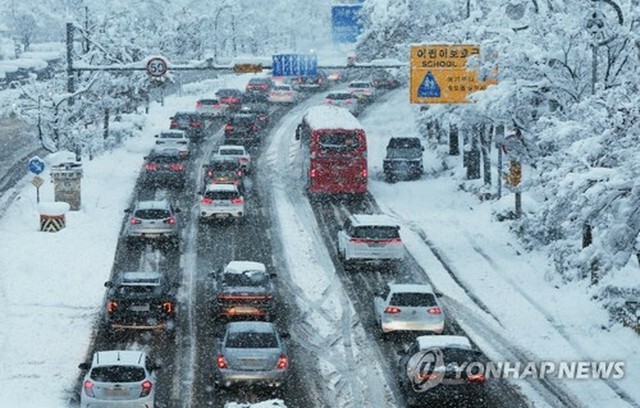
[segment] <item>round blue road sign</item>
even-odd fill
[[[29,160],[28,165],[28,170],[36,175],[38,175],[44,171],[45,167],[45,163],[42,159],[37,156],[34,156]]]

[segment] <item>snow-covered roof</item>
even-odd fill
[[[420,293],[433,293],[433,288],[428,284],[421,284],[399,283],[389,284],[391,291],[397,293],[397,292]]]
[[[262,263],[251,261],[231,261],[225,268],[225,273],[242,273],[245,271],[257,271],[266,272],[266,266]]]
[[[218,151],[225,150],[240,150],[245,151],[245,150],[244,146],[240,145],[220,145],[218,149]]]
[[[148,201],[139,201],[137,204],[137,208],[140,209],[166,209],[169,205],[167,201],[168,200],[150,200]]]
[[[161,277],[161,273],[153,271],[138,271],[134,272],[122,272],[122,283],[125,285],[150,285],[152,284],[159,285]]]
[[[351,216],[352,224],[355,226],[388,226],[400,228],[399,227],[398,223],[385,214],[354,214]]]
[[[140,351],[128,350],[111,350],[107,351],[100,351],[95,353],[93,359],[93,367],[99,366],[116,365],[124,365],[141,366],[143,363],[143,358],[144,353]]]
[[[208,192],[215,191],[225,191],[234,192],[238,191],[237,186],[234,184],[208,184],[206,188],[207,193]]]
[[[468,338],[463,336],[447,335],[426,335],[417,337],[416,341],[418,342],[419,348],[421,350],[426,350],[434,348],[449,348],[447,347],[466,349],[471,350],[472,348],[471,344]]]
[[[274,332],[274,324],[270,322],[256,321],[240,321],[236,322],[232,322],[227,324],[227,328],[230,333],[245,332],[252,332],[269,333]]]
[[[364,129],[360,123],[347,109],[334,106],[321,105],[309,108],[309,109],[303,118],[312,129],[340,129],[351,130]]]

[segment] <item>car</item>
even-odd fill
[[[199,114],[195,112],[177,112],[172,116],[170,118],[170,129],[182,130],[186,132],[188,138],[193,141],[200,141],[204,136],[204,125]]]
[[[392,181],[401,178],[411,178],[413,179],[420,178],[424,171],[423,164],[423,154],[424,148],[419,137],[392,137],[387,144],[386,152],[386,156],[383,161],[383,172],[387,181]]]
[[[139,330],[159,330],[172,334],[175,327],[176,291],[165,274],[155,271],[130,271],[117,273],[114,280],[105,282],[105,287],[108,288],[105,317],[108,329],[112,331],[124,329]]]
[[[203,99],[199,99],[196,103],[196,112],[199,113],[202,118],[212,119],[224,117],[227,111],[227,105],[223,104],[219,99],[215,98],[205,98]]]
[[[272,103],[282,103],[293,104],[297,102],[298,96],[296,92],[291,85],[285,84],[278,84],[273,87],[269,94],[269,101]]]
[[[126,239],[126,243],[130,245],[141,242],[156,242],[167,244],[172,247],[177,248],[179,244],[179,240],[180,224],[177,215],[181,210],[172,206],[167,199],[161,200],[137,201],[132,209],[126,209],[125,213],[129,214],[124,231],[124,235]]]
[[[399,234],[400,226],[386,215],[380,214],[352,214],[345,222],[342,228],[338,233],[338,255],[344,264],[345,268],[349,268],[354,262],[396,262],[402,260],[404,256],[404,245]]]
[[[348,110],[356,117],[360,112],[360,105],[359,100],[356,96],[352,94],[347,90],[338,90],[336,91],[330,92],[326,95],[325,100],[326,104],[340,107],[344,108]]]
[[[383,334],[395,332],[426,332],[438,334],[442,334],[445,323],[445,316],[441,307],[438,303],[436,294],[429,284],[389,283],[384,288],[374,299],[374,312],[376,321]]]
[[[283,340],[288,334],[279,334],[275,323],[259,321],[242,321],[240,322],[230,322],[225,325],[223,335],[219,342],[219,353],[216,360],[217,369],[215,383],[221,387],[228,387],[234,384],[264,384],[274,387],[279,387],[285,382],[288,374],[290,361],[287,352],[287,347]]]
[[[224,144],[238,144],[246,146],[256,144],[260,141],[262,128],[258,121],[257,115],[253,113],[240,112],[230,117],[224,129]]]
[[[245,88],[245,92],[248,94],[253,93],[263,94],[268,95],[274,85],[274,81],[270,78],[264,77],[255,77],[250,79]]]
[[[246,150],[244,146],[238,145],[220,145],[217,150],[212,156],[213,160],[235,160],[240,163],[241,167],[245,174],[249,174],[252,169],[252,163],[250,154]]]
[[[242,91],[238,89],[232,88],[223,88],[216,91],[215,95],[219,100],[222,103],[228,106],[228,109],[234,110],[239,109],[242,103],[243,95]]]
[[[273,280],[277,275],[273,273],[267,273],[266,266],[262,263],[250,261],[231,261],[216,275],[214,281],[215,305],[216,315],[225,319],[250,318],[270,319],[275,311],[275,298],[276,290]]]
[[[156,146],[145,158],[141,176],[142,183],[146,185],[153,185],[167,187],[183,188],[186,182],[185,157],[178,148]]]
[[[455,335],[426,335],[415,338],[405,350],[400,351],[398,363],[398,377],[400,381],[400,387],[409,406],[438,406],[430,398],[443,399],[454,402],[455,406],[471,406],[485,399],[486,378],[482,368],[481,353],[472,347],[471,343],[467,337]]]
[[[400,87],[400,82],[392,73],[387,70],[381,69],[374,71],[370,78],[372,85],[379,89],[394,89]]]
[[[200,221],[205,221],[213,219],[228,219],[232,218],[240,221],[245,215],[245,205],[244,198],[237,185],[233,184],[209,184],[204,191],[200,193],[199,214]]]
[[[207,164],[203,165],[204,173],[203,179],[204,183],[203,189],[206,189],[207,186],[211,184],[233,184],[238,186],[240,192],[244,192],[244,172],[239,161],[231,159],[216,157],[214,156]]]
[[[363,103],[368,103],[375,99],[377,95],[376,89],[372,83],[368,80],[351,81],[348,86],[348,91],[360,99]]]
[[[189,140],[184,131],[178,130],[173,130],[169,131],[165,131],[161,132],[155,136],[156,139],[155,144],[158,149],[162,150],[165,148],[174,148],[178,150],[179,154],[183,157],[187,157],[190,155]]]
[[[265,128],[269,125],[270,117],[270,105],[268,101],[268,97],[264,94],[264,100],[258,101],[258,98],[253,98],[256,96],[263,96],[263,95],[259,94],[249,95],[248,100],[243,101],[243,104],[240,110],[240,113],[250,114],[254,114],[256,118],[256,122],[261,129]]]
[[[345,75],[343,71],[339,70],[335,70],[330,72],[327,76],[327,80],[334,83],[344,80]]]
[[[297,77],[296,85],[298,90],[303,91],[308,91],[313,92],[326,90],[328,88],[329,84],[326,73],[319,69],[316,75],[308,76],[301,76]]]
[[[155,403],[156,387],[156,371],[162,367],[153,362],[145,352],[130,350],[107,350],[94,352],[91,363],[81,363],[78,367],[86,372],[82,383],[80,408],[105,407],[153,407]]]

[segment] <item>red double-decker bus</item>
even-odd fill
[[[367,179],[367,147],[365,131],[359,121],[346,109],[333,106],[316,106],[309,109],[296,130],[296,139],[301,141],[301,147],[303,154],[303,168],[306,175],[306,186],[309,194],[360,194],[368,192]]]

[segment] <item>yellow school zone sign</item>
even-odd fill
[[[497,84],[497,80],[491,79],[484,81],[480,81],[475,70],[470,70],[466,68],[468,58],[475,55],[479,55],[480,49],[478,45],[468,44],[439,44],[435,45],[415,45],[411,47],[410,72],[410,104],[464,103],[468,103],[467,96],[474,92],[486,89],[488,85]]]

